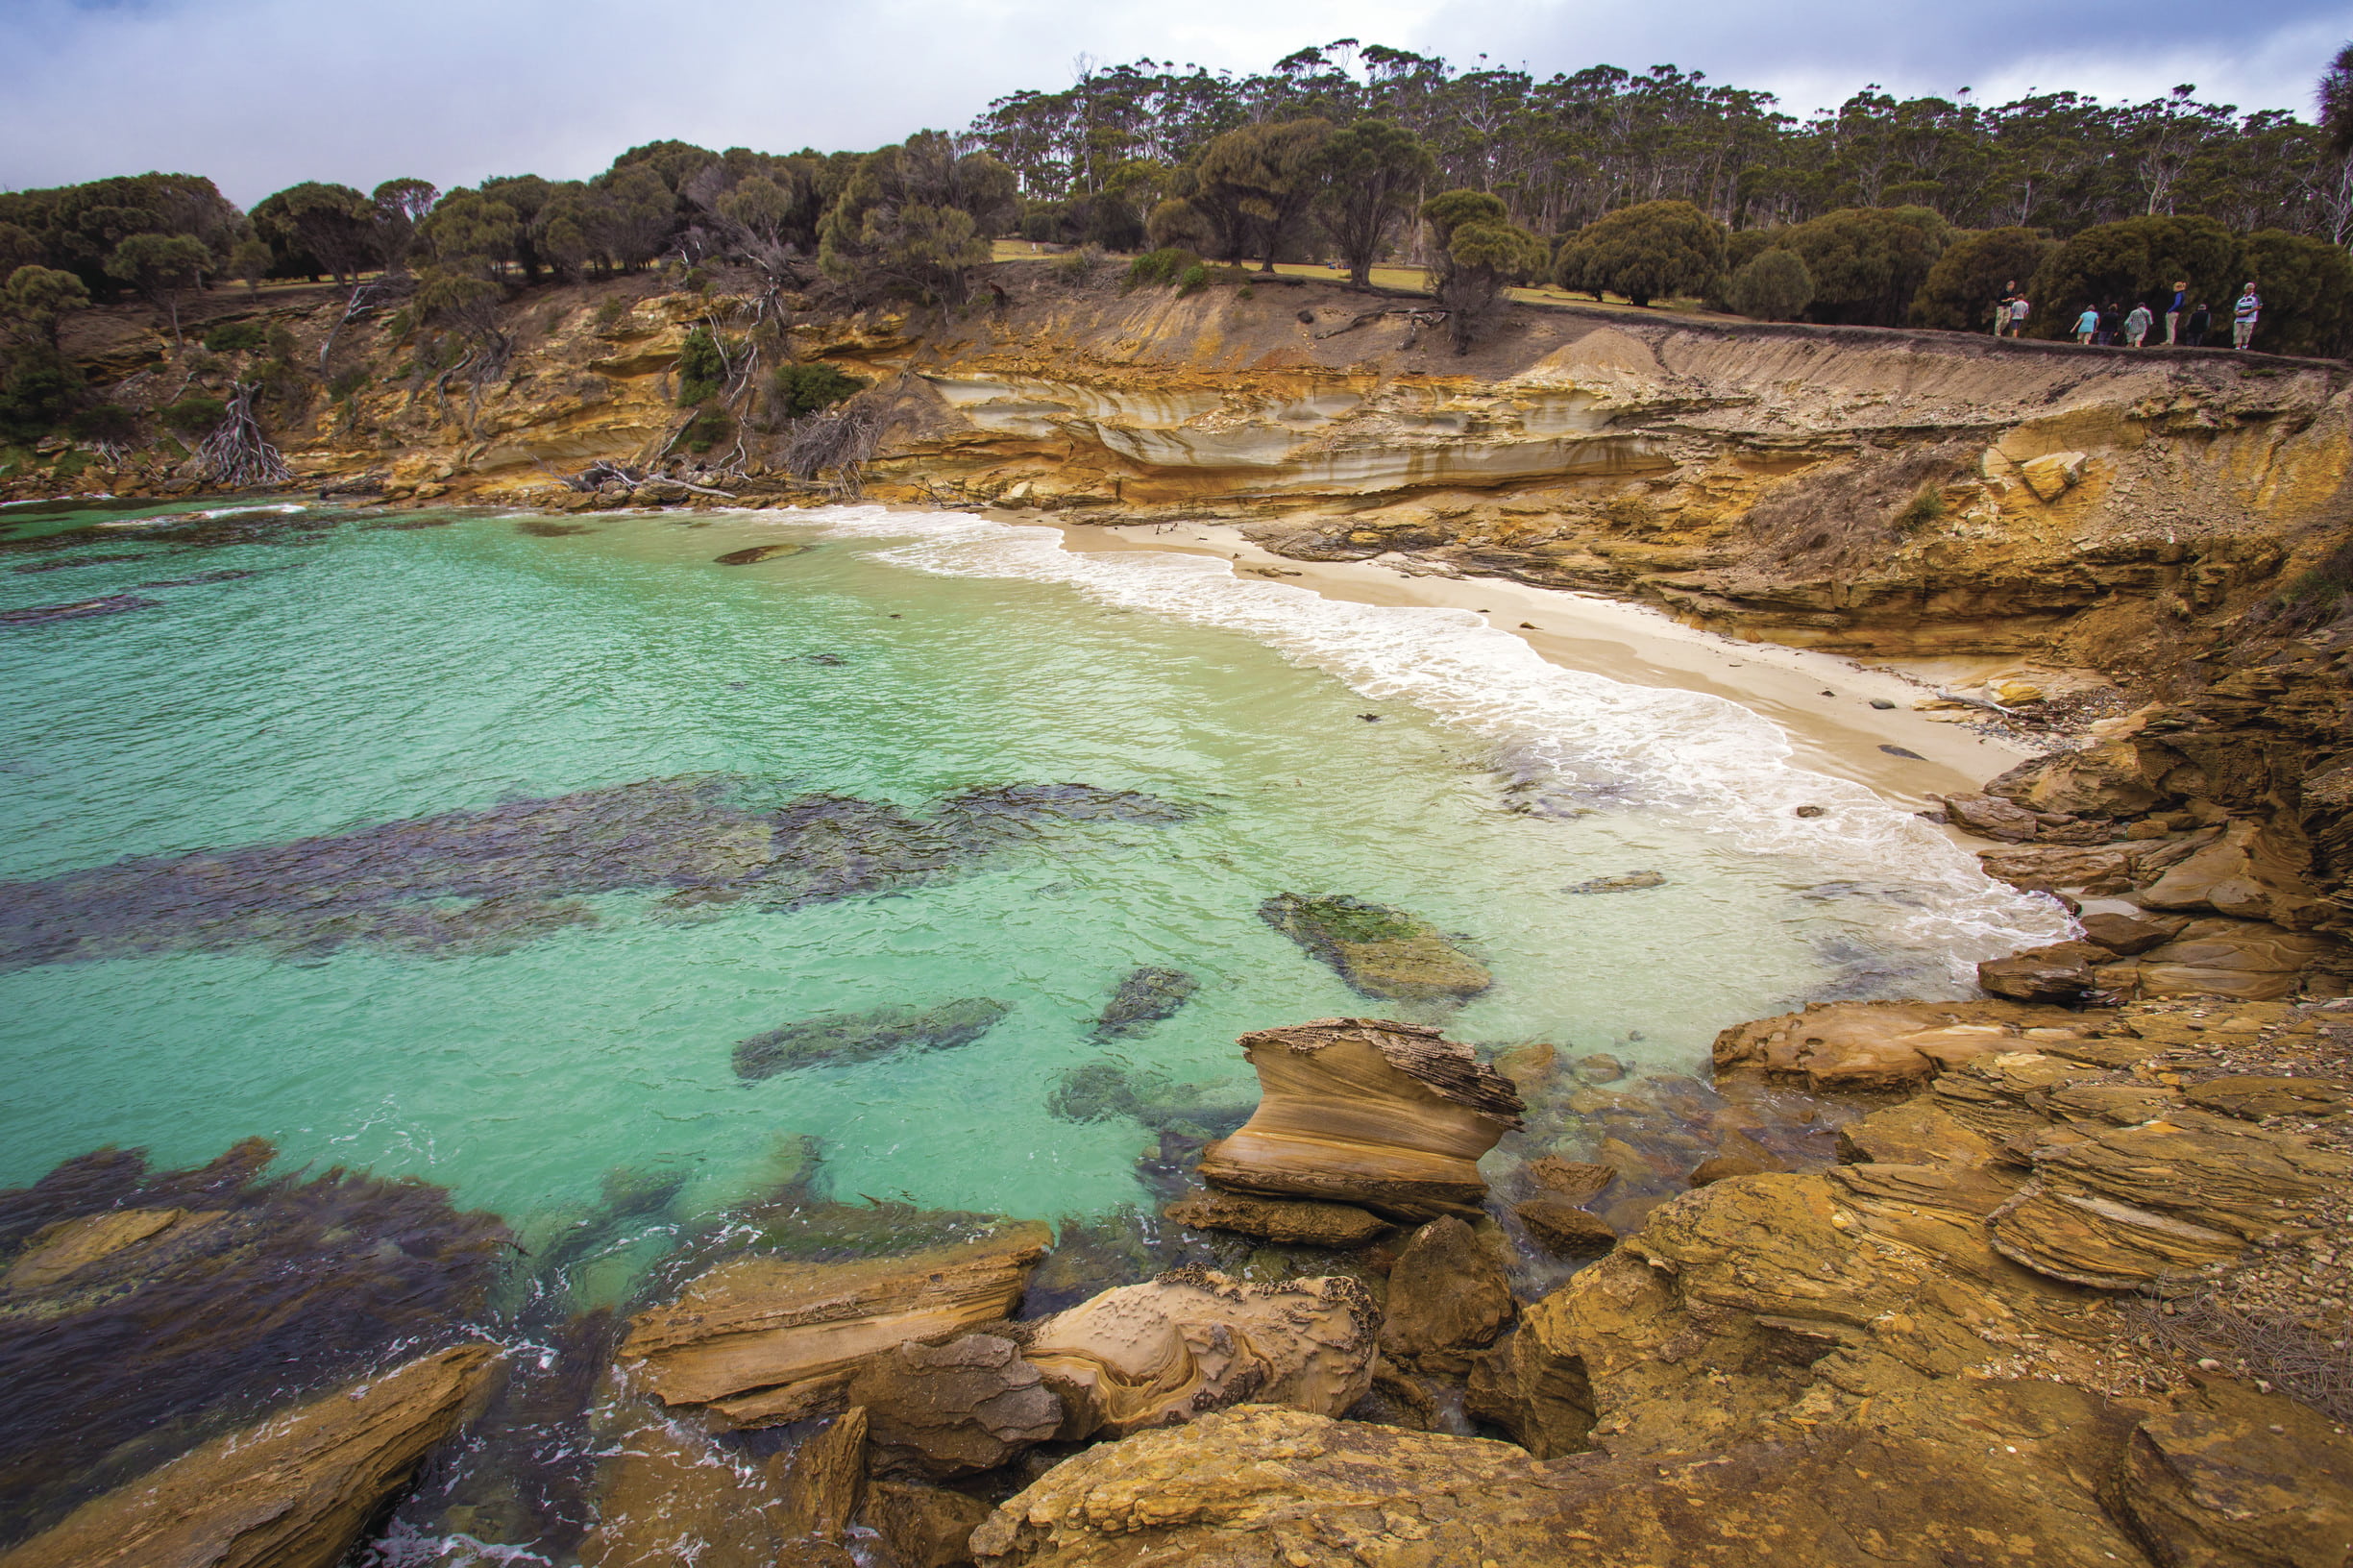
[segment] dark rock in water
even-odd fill
[[[37,574],[138,558],[125,555],[93,555],[67,556],[50,560],[14,566],[10,570],[18,575]]]
[[[1900,746],[1882,744],[1878,747],[1883,753],[1909,760],[1925,760],[1921,754]]]
[[[1165,826],[1190,820],[1193,810],[1141,792],[1102,788],[1081,783],[1011,784],[944,797],[934,812],[943,826],[957,842],[979,849],[1039,839],[1060,824],[1104,822]]]
[[[1802,819],[1817,819],[1826,815],[1826,808],[1812,804],[1795,807],[1794,815]]]
[[[381,1181],[335,1170],[314,1179],[257,1179],[274,1151],[255,1139],[198,1170],[149,1172],[138,1153],[106,1150],[62,1164],[32,1187],[0,1195],[0,1541],[43,1527],[71,1507],[292,1399],[365,1373],[389,1359],[454,1341],[478,1314],[511,1243],[495,1214],[456,1212],[444,1189],[412,1180]]]
[[[1211,1189],[1164,1207],[1164,1218],[1188,1228],[1227,1230],[1284,1244],[1296,1244],[1343,1249],[1360,1246],[1391,1228],[1388,1221],[1352,1205],[1267,1197]]]
[[[1667,879],[1656,870],[1644,870],[1615,876],[1592,878],[1565,888],[1563,892],[1572,894],[1589,894],[1646,889],[1664,885]]]
[[[1284,893],[1262,903],[1260,918],[1339,973],[1354,990],[1379,999],[1409,1001],[1459,1001],[1486,991],[1493,983],[1491,974],[1436,927],[1404,911],[1344,895],[1327,894],[1309,897]]]
[[[1160,967],[1140,967],[1131,972],[1121,983],[1112,999],[1099,1016],[1093,1033],[1098,1040],[1128,1037],[1177,1013],[1198,989],[1198,980],[1185,971]]]
[[[1516,1206],[1511,1213],[1546,1250],[1566,1256],[1608,1251],[1616,1245],[1617,1234],[1605,1220],[1564,1199],[1545,1197],[1529,1200]]]
[[[1071,785],[1020,786],[959,797],[921,817],[893,803],[834,795],[790,795],[762,780],[723,774],[693,774],[595,788],[548,798],[523,798],[297,841],[127,860],[34,882],[0,884],[0,971],[41,964],[257,945],[315,956],[359,942],[437,956],[500,952],[566,926],[595,924],[596,913],[576,899],[617,892],[667,894],[671,908],[745,899],[754,908],[781,908],[910,889],[969,870],[985,855],[1035,836],[1034,822],[1061,820],[1160,823],[1183,819],[1183,809],[1147,796]]]
[[[806,662],[824,667],[841,667],[848,662],[841,655],[830,652],[820,652],[807,656]]]
[[[755,564],[769,560],[786,557],[804,552],[813,547],[796,542],[756,546],[736,551],[715,558],[715,564],[733,566]]]
[[[132,594],[118,594],[102,598],[57,605],[37,606],[0,612],[0,625],[28,625],[108,615],[159,606],[160,601],[140,598]]]
[[[1065,1419],[1064,1405],[1014,1342],[994,1335],[974,1332],[937,1345],[906,1343],[867,1362],[850,1383],[846,1396],[852,1408],[864,1408],[874,1469],[943,1481],[1002,1465],[1020,1451],[1053,1437]]]
[[[408,520],[369,524],[367,527],[374,530],[407,531],[443,527],[453,526],[455,519],[440,518],[433,519]]]
[[[1164,1073],[1132,1069],[1112,1062],[1091,1062],[1066,1071],[1046,1102],[1049,1113],[1065,1120],[1089,1123],[1127,1116],[1157,1132],[1181,1132],[1203,1138],[1237,1128],[1249,1116],[1250,1105],[1221,1102],[1204,1086],[1176,1083]]]
[[[219,569],[200,573],[184,577],[146,582],[135,585],[138,589],[156,589],[201,585],[238,580],[260,575],[253,570]]]
[[[740,1041],[732,1054],[736,1074],[747,1081],[757,1081],[784,1071],[811,1066],[851,1065],[905,1050],[949,1049],[978,1041],[1009,1012],[1007,1004],[985,998],[962,998],[926,1010],[908,1006],[889,1007],[862,1013],[820,1015]]]
[[[595,530],[577,524],[532,519],[517,523],[517,531],[527,536],[549,538],[587,535]]]

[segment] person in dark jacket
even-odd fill
[[[2118,304],[2112,301],[2101,307],[2099,322],[2099,331],[2096,341],[2101,345],[2112,346],[2120,343],[2122,324],[2122,313]]]
[[[2192,307],[2184,326],[2184,341],[2190,346],[2203,346],[2211,325],[2211,312],[2208,305],[2200,303]]]

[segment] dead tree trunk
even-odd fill
[[[233,383],[225,419],[203,443],[198,453],[205,480],[232,489],[289,482],[294,476],[277,449],[267,441],[252,406],[260,389],[258,383]]]

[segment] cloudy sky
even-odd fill
[[[865,148],[928,126],[957,129],[1005,91],[1066,86],[1077,56],[1118,61],[1142,56],[1238,69],[1261,69],[1293,49],[1343,37],[1549,73],[1604,61],[1637,69],[1664,61],[1777,93],[1797,112],[1834,103],[1867,82],[1906,93],[1973,87],[1988,102],[2040,87],[2146,99],[2190,82],[2209,100],[2309,113],[2313,82],[2353,25],[2342,0],[2244,0],[2228,8],[2164,0],[1684,0],[1666,6],[1598,0],[0,0],[0,188],[39,186],[152,168],[210,174],[240,204],[306,178],[367,186],[391,176],[419,175],[446,187],[502,172],[584,177],[630,144],[671,135],[713,146]]]

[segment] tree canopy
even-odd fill
[[[1590,291],[1599,299],[1605,290],[1619,293],[1640,307],[1665,296],[1701,294],[1714,283],[1725,266],[1726,227],[1686,201],[1663,200],[1619,209],[1583,228],[1562,249],[1555,266],[1555,279],[1563,289]]]

